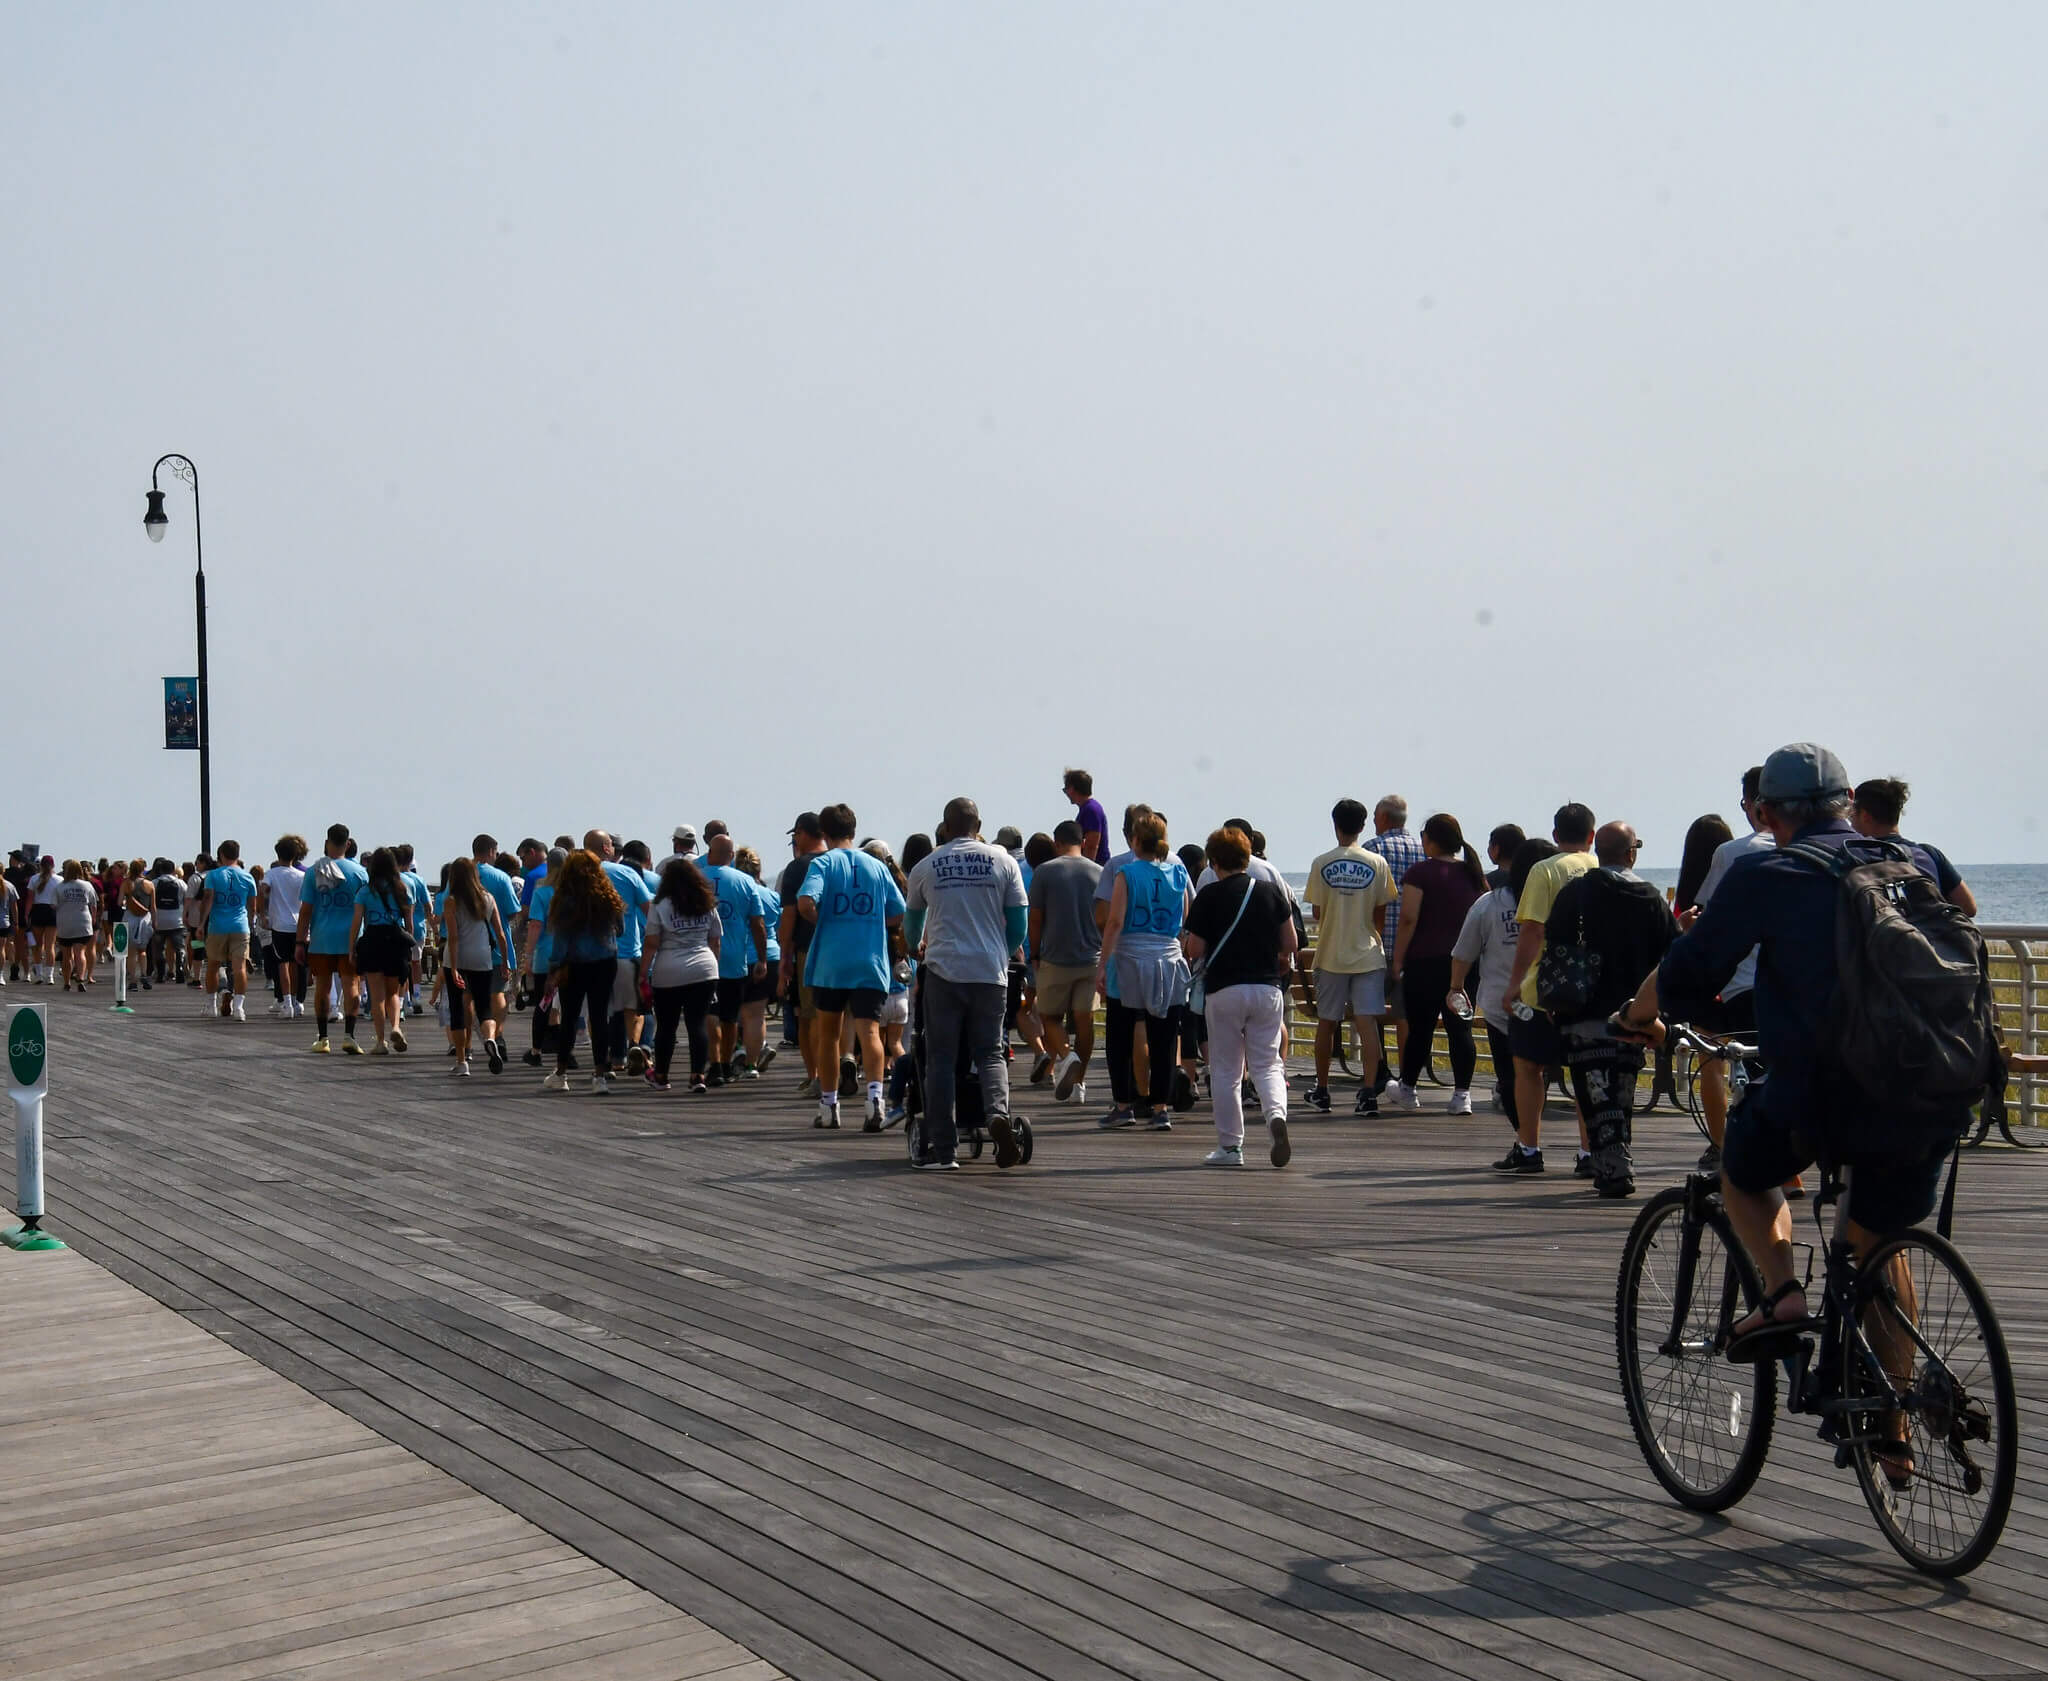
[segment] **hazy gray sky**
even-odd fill
[[[1332,798],[1402,790],[1418,808],[1540,828],[1563,797],[1636,821],[1659,863],[1771,745],[1808,736],[1917,788],[1909,825],[1966,862],[2047,859],[2039,701],[2048,490],[2048,131],[2040,96],[2048,11],[2038,6],[949,4],[19,6],[1,76],[0,537],[10,599],[8,833],[58,850],[186,852],[196,844],[195,756],[161,750],[161,677],[191,672],[190,496],[158,548],[139,529],[150,462],[185,450],[202,470],[212,611],[215,831],[255,845],[336,819],[442,857],[481,825],[507,840],[601,822],[661,843],[675,819],[723,815],[774,855],[793,810],[843,797],[893,841],[967,791],[993,824],[1051,825],[1064,763],[1087,763],[1106,802],[1151,800],[1185,840],[1241,810],[1291,868],[1324,843]]]

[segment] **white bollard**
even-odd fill
[[[116,924],[112,933],[112,946],[115,962],[115,1002],[111,1008],[116,1013],[134,1013],[127,1001],[127,957],[129,949],[129,937],[127,928],[124,921]]]
[[[35,1251],[64,1249],[65,1244],[39,1228],[44,1213],[42,1131],[44,1099],[47,1092],[47,1030],[46,1005],[15,1005],[7,1022],[7,1070],[10,1094],[15,1107],[17,1209],[23,1225],[0,1235],[0,1241],[13,1249]]]

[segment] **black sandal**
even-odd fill
[[[1751,1312],[1763,1315],[1760,1322],[1746,1332],[1732,1333],[1725,1351],[1726,1358],[1732,1363],[1753,1364],[1785,1357],[1795,1351],[1801,1337],[1819,1328],[1819,1322],[1805,1316],[1798,1319],[1781,1321],[1774,1318],[1776,1306],[1796,1292],[1804,1295],[1804,1282],[1794,1279],[1768,1293]]]

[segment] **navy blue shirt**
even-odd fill
[[[1759,1048],[1769,1076],[1751,1097],[1774,1122],[1790,1126],[1810,1117],[1822,1071],[1823,1035],[1836,988],[1835,923],[1839,885],[1829,874],[1781,849],[1742,856],[1729,869],[1695,926],[1671,945],[1658,971],[1659,1012],[1676,1022],[1706,1009],[1752,947],[1760,948],[1755,995]],[[1889,846],[1905,845],[1916,868],[1938,880],[1936,866],[1925,850],[1909,842],[1865,840],[1839,818],[1804,828],[1793,839],[1835,850],[1850,845],[1862,858],[1881,859]]]

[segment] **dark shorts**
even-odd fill
[[[92,943],[94,936],[89,935],[81,936],[60,936],[58,942],[61,949],[69,950]]]
[[[813,991],[817,1010],[822,1013],[848,1012],[855,1020],[878,1021],[887,995],[881,988],[839,988],[817,987]]]
[[[379,975],[392,979],[409,979],[412,947],[409,931],[396,925],[379,924],[364,928],[355,950],[355,966],[358,973],[364,975]]]
[[[716,982],[713,1013],[719,1021],[729,1024],[738,1022],[747,984],[746,977],[721,977]]]
[[[1729,1113],[1723,1148],[1723,1173],[1736,1188],[1757,1193],[1777,1188],[1815,1162],[1815,1156],[1788,1124],[1782,1123],[1751,1095]],[[1885,1236],[1922,1222],[1934,1211],[1949,1152],[1944,1147],[1921,1162],[1867,1164],[1853,1168],[1848,1211],[1857,1224]],[[1750,1092],[1761,1093],[1765,1088],[1757,1085]]]
[[[57,921],[56,906],[38,904],[30,906],[29,927],[33,930],[54,929]]]
[[[1694,1013],[1690,1025],[1700,1032],[1716,1036],[1749,1038],[1755,1034],[1757,1027],[1754,990],[1744,990],[1732,998],[1715,998],[1706,1009]]]
[[[1518,1013],[1512,1015],[1509,1030],[1509,1042],[1513,1058],[1539,1064],[1545,1068],[1562,1066],[1566,1060],[1563,1039],[1548,1012],[1537,1011],[1526,1017]]]
[[[271,949],[276,962],[291,963],[296,961],[296,932],[273,932],[270,937]]]
[[[777,996],[778,964],[772,961],[763,976],[758,979],[749,976],[745,979],[742,994],[742,1003],[747,1004],[765,1004]]]

